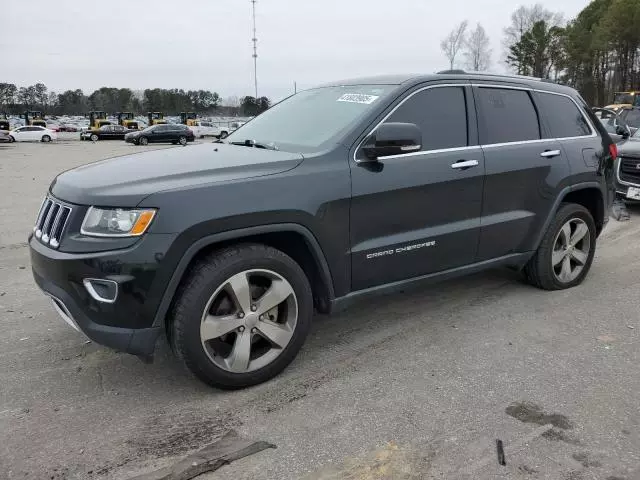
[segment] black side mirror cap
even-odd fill
[[[618,124],[616,127],[616,134],[622,136],[623,138],[627,138],[629,137],[631,133],[627,125]]]
[[[363,152],[368,160],[373,161],[383,157],[420,151],[422,147],[422,135],[418,126],[412,123],[391,122],[380,125],[368,139],[363,147]]]

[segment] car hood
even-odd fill
[[[618,156],[640,158],[640,139],[632,138],[618,144]]]
[[[56,177],[51,185],[50,190],[53,195],[61,200],[76,204],[121,207],[132,207],[138,205],[148,195],[166,190],[176,189],[211,183],[225,182],[260,176],[278,174],[294,168],[301,163],[304,157],[300,154],[234,145],[209,143],[204,144],[156,150],[113,158],[82,166],[65,172]]]

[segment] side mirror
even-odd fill
[[[626,138],[630,137],[631,133],[630,129],[629,128],[626,124],[618,124],[616,127],[616,134],[622,136],[620,137]]]
[[[382,157],[419,151],[422,147],[422,139],[421,132],[418,126],[412,123],[391,122],[380,125],[375,131],[367,140],[363,147],[363,152],[368,160],[374,161]]]

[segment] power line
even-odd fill
[[[254,63],[254,74],[255,94],[255,98],[258,99],[258,90],[257,67],[257,44],[256,27],[256,23],[255,8],[256,0],[251,0],[252,6],[253,28],[253,36],[252,40],[253,44],[253,55],[252,55]]]

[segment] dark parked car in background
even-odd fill
[[[81,133],[81,139],[94,141],[103,140],[123,140],[126,134],[133,131],[119,125],[105,125],[97,129],[88,130]]]
[[[618,197],[625,201],[634,202],[640,201],[640,129],[637,129],[635,133],[625,141],[618,145],[618,158],[616,162],[616,177],[615,186]]]
[[[137,145],[146,145],[149,143],[168,143],[185,145],[189,142],[193,142],[195,138],[193,131],[187,125],[179,124],[161,124],[148,127],[143,130],[131,132],[125,136],[125,141],[129,143],[133,143]]]

